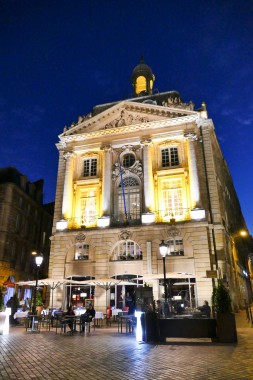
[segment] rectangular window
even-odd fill
[[[76,260],[88,260],[89,258],[89,245],[85,244],[78,244],[80,243],[76,244],[75,259]]]
[[[83,193],[83,197],[81,200],[81,225],[83,225],[87,226],[95,224],[97,216],[96,207],[96,192],[91,190],[90,191],[86,191]]]
[[[175,239],[168,240],[167,243],[169,249],[170,255],[175,256],[183,256],[184,254],[183,240],[179,238],[175,238]]]
[[[162,187],[162,195],[163,207],[162,207],[165,220],[167,217],[168,219],[173,216],[182,216],[183,214],[183,207],[182,190],[182,186],[181,179],[175,179],[171,180],[168,180],[163,182]]]
[[[85,159],[84,162],[84,177],[89,177],[98,175],[97,174],[97,159],[95,158],[91,158],[89,159]]]
[[[170,167],[179,165],[178,148],[176,147],[171,147],[169,148],[165,148],[161,150],[162,156],[162,167]]]
[[[125,193],[126,210],[128,219],[137,220],[141,219],[140,218],[140,198],[139,189],[133,188],[125,188],[124,195]],[[125,216],[125,208],[124,201],[121,188],[118,192],[118,214],[119,220],[123,219]]]

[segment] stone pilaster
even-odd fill
[[[195,141],[197,140],[197,136],[196,133],[187,133],[185,134],[184,135],[184,139],[188,141],[188,160],[189,166],[190,184],[191,204],[191,208],[193,209],[201,207],[200,202],[200,193],[198,176],[195,149]]]
[[[144,181],[143,185],[144,189],[144,196],[145,212],[149,212],[154,211],[154,185],[152,169],[152,162],[151,151],[150,153],[152,141],[150,140],[144,140],[140,142],[143,147],[143,165]]]
[[[109,146],[107,146],[100,149],[104,151],[103,169],[102,194],[102,216],[109,216],[110,214],[110,209],[111,189],[111,167],[112,165],[111,160],[112,148]]]
[[[63,198],[62,207],[62,214],[65,219],[69,219],[72,215],[72,207],[73,189],[72,191],[73,183],[73,160],[74,156],[73,152],[67,152],[65,153],[64,154],[64,158],[66,161],[65,179],[64,182]]]

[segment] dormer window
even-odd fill
[[[162,166],[163,168],[168,167],[178,166],[179,165],[179,161],[178,148],[176,147],[166,147],[161,150],[162,158]]]
[[[84,177],[89,177],[96,176],[97,174],[97,159],[95,158],[84,159]]]

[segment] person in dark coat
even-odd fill
[[[209,302],[205,300],[204,303],[204,305],[200,307],[199,306],[199,310],[207,317],[210,318],[211,313],[211,309],[208,303]]]
[[[81,315],[80,319],[82,326],[82,331],[84,331],[84,327],[86,322],[91,322],[92,320],[95,316],[95,309],[94,309],[92,304],[90,303],[88,308],[85,313]]]

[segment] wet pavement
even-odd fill
[[[24,327],[10,327],[10,335],[0,335],[0,379],[25,379],[76,380],[80,379],[107,380],[127,380],[132,378],[136,380],[182,380],[227,379],[232,380],[253,379],[253,328],[246,318],[245,310],[236,315],[238,339],[238,344],[229,344],[213,343],[208,339],[167,339],[166,344],[149,344],[137,342],[134,334],[122,334],[118,333],[117,325],[109,327],[91,328],[91,333],[67,335],[56,334],[55,329],[48,331],[43,328],[39,334],[26,333]]]

